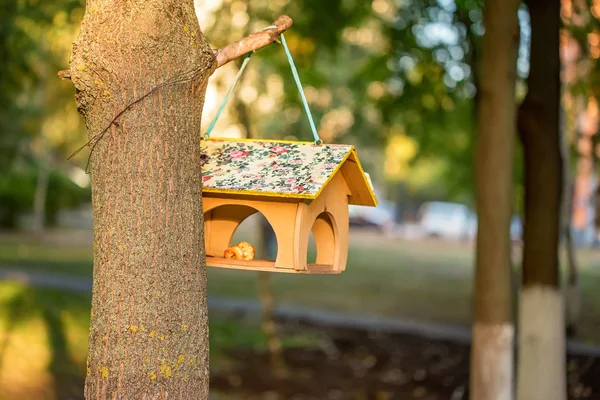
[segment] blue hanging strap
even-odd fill
[[[283,33],[280,35],[282,44],[292,71],[293,76],[301,97],[309,122],[314,139],[316,144],[321,144],[323,143],[318,134],[309,107],[308,103],[305,97],[301,82],[296,68],[284,37]],[[248,63],[249,60],[253,52],[249,52],[246,56],[239,71],[238,72],[231,87],[228,92],[224,100],[210,124],[205,134],[205,137],[209,137],[215,125],[223,110]],[[263,30],[277,28],[274,26],[269,26]]]
[[[224,109],[224,108],[228,101],[233,91],[240,79],[242,74],[244,71],[253,53],[254,52],[249,52],[246,56],[235,78],[231,87],[213,119],[210,124],[205,134],[205,137],[209,137],[217,121]]]
[[[294,78],[300,94],[307,115],[314,139],[315,139],[315,143],[319,144],[323,143],[318,134],[313,120],[312,115],[303,90],[298,73],[287,45],[284,37],[283,33],[280,35],[282,44],[290,65],[292,72]]]

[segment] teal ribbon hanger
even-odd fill
[[[302,102],[307,115],[312,133],[316,144],[322,144],[323,142],[320,138],[317,132],[308,103],[305,96],[296,67],[284,37],[283,32],[280,36],[282,45],[286,55],[296,84],[299,91]],[[215,125],[222,113],[226,105],[249,62],[250,58],[254,52],[249,52],[246,56],[229,90],[217,112],[210,124],[205,134],[205,137],[209,137]],[[265,29],[276,28],[272,26]]]

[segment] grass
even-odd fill
[[[369,314],[429,321],[465,324],[470,322],[471,308],[473,251],[470,245],[438,242],[411,242],[387,239],[375,235],[356,232],[352,234],[347,271],[337,276],[298,276],[273,273],[271,282],[278,304],[295,304],[356,314]],[[17,283],[0,282],[0,399],[52,399],[59,395],[66,397],[71,393],[80,394],[86,359],[90,296],[62,292],[57,290],[29,288]],[[91,278],[91,244],[45,243],[18,238],[0,236],[0,266],[12,266],[34,271],[62,273]],[[211,313],[210,331],[211,367],[224,371],[241,361],[229,359],[226,350],[234,347],[264,349],[265,340],[257,321],[235,320]],[[578,253],[582,278],[583,304],[581,327],[581,338],[600,344],[600,251],[583,250]],[[208,274],[210,295],[257,299],[257,273],[210,268]],[[284,338],[284,346],[314,346],[318,340],[312,337],[293,336]]]
[[[0,232],[0,266],[25,269],[30,271],[65,274],[82,277],[92,277],[92,253],[93,249],[92,242],[93,232],[86,230],[53,230],[40,237],[35,235],[26,233]]]
[[[344,274],[332,276],[302,276],[283,274],[272,274],[272,287],[278,304],[292,304],[356,314],[368,314],[425,321],[461,324],[469,324],[471,316],[473,250],[470,244],[427,241],[410,241],[394,240],[363,232],[354,232],[351,237],[348,265]],[[14,241],[0,241],[0,265],[13,265],[28,269],[67,273],[79,276],[91,276],[91,246],[64,247]],[[581,273],[583,310],[580,330],[581,338],[590,342],[600,343],[600,275],[600,252],[596,250],[581,250],[578,255]],[[209,268],[208,277],[209,295],[257,299],[257,273]],[[252,241],[253,237],[246,232],[234,236],[234,241],[243,239]]]
[[[75,396],[80,397],[86,368],[90,307],[90,297],[56,290],[30,288],[16,283],[0,282],[0,400],[17,400],[26,399],[47,400]],[[226,350],[239,347],[261,350],[265,349],[265,339],[257,321],[236,321],[211,314],[210,330],[211,368],[226,369],[238,361],[227,359]],[[287,347],[302,345],[314,345],[316,340],[308,336],[292,335],[283,338],[283,345]]]
[[[92,250],[91,246],[73,246],[63,245],[61,246],[35,243],[24,243],[0,242],[0,265],[21,268],[34,271],[53,273],[62,273],[71,275],[91,278],[92,272]]]
[[[80,381],[81,374],[85,369],[85,361],[87,353],[87,338],[89,322],[89,297],[71,294],[67,294],[54,290],[40,290],[6,282],[0,284],[0,399],[42,399],[63,398],[74,392],[81,392]]]
[[[298,304],[350,313],[371,314],[448,322],[456,322],[468,313],[470,306],[470,270],[467,266],[469,259],[461,254],[448,254],[442,251],[433,252],[409,246],[378,246],[372,243],[367,246],[354,243],[350,251],[347,269],[343,274],[331,276],[300,276],[284,274],[273,274],[272,279],[274,293],[278,302],[285,304]],[[209,293],[239,297],[257,297],[256,274],[251,272],[214,269],[209,269]],[[440,300],[444,301],[440,310]]]

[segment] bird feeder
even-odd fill
[[[345,270],[348,250],[349,220],[348,205],[377,206],[377,201],[368,175],[363,171],[354,147],[349,145],[267,140],[212,138],[203,141],[203,206],[204,210],[206,261],[207,266],[257,271],[282,272],[304,274],[338,274]],[[244,220],[255,213],[261,213],[270,224],[275,233],[278,251],[275,261],[253,259],[249,261],[225,258],[224,253],[230,246],[235,230]],[[307,263],[307,251],[311,230],[314,237],[317,253],[316,262],[312,264]]]

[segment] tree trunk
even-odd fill
[[[528,93],[519,111],[519,129],[524,150],[525,170],[525,192],[523,276],[519,307],[519,349],[517,395],[521,400],[560,400],[566,398],[565,339],[564,308],[559,287],[559,264],[558,249],[561,220],[561,197],[563,177],[559,115],[560,105],[560,65],[559,52],[560,0],[528,1],[531,24],[530,72],[528,79]]]
[[[197,22],[192,0],[131,0],[125,3],[102,0],[88,0],[80,35],[74,44],[69,74],[77,90],[76,101],[87,127],[90,140],[93,214],[94,224],[94,264],[92,306],[87,377],[85,387],[85,399],[208,399],[209,364],[205,260],[203,238],[202,188],[199,145],[203,102],[208,78],[215,68],[215,56],[205,40]]]
[[[44,231],[46,216],[46,202],[50,171],[48,165],[46,165],[45,160],[42,158],[38,167],[38,175],[37,177],[35,193],[33,209],[33,224],[32,228],[34,233],[37,235],[41,235]]]
[[[51,152],[47,137],[46,124],[42,122],[40,129],[39,139],[39,151],[37,155],[37,161],[39,165],[37,167],[37,177],[34,197],[32,230],[39,240],[42,236],[46,225],[46,213],[47,193],[49,184],[51,157]],[[39,95],[42,102],[45,108],[49,102],[48,91],[48,85],[46,81],[42,80],[39,86]],[[40,63],[40,76],[48,76],[48,67],[44,63]],[[41,44],[41,47],[45,53],[48,45],[47,46],[45,39]]]
[[[275,302],[270,283],[271,281],[271,272],[257,272],[259,301],[260,300],[263,316],[262,328],[264,333],[271,366],[273,373],[276,377],[284,378],[290,375],[282,353],[282,343],[274,317],[274,310]],[[264,259],[275,259],[276,255],[271,254],[271,241],[275,239],[271,232],[271,228],[268,222],[262,217],[258,226],[257,255]],[[258,138],[252,126],[251,120],[248,108],[238,97],[235,101],[235,107],[240,121],[246,131],[247,138]]]
[[[571,177],[567,169],[564,176],[566,181],[565,185],[566,191],[564,209],[564,218],[563,223],[565,248],[567,257],[567,283],[565,293],[565,302],[566,332],[567,336],[572,337],[576,336],[577,326],[581,311],[581,304],[578,269],[573,240],[571,219],[573,214],[573,205],[574,191]]]
[[[475,280],[475,294],[471,372],[470,397],[477,400],[510,399],[513,395],[513,354],[514,328],[511,297],[510,222],[513,206],[513,160],[516,124],[515,86],[516,82],[516,63],[520,32],[517,17],[519,1],[487,0],[484,5],[484,18],[486,30],[482,40],[478,112],[475,165],[476,191],[476,205],[478,217]]]
[[[271,273],[267,272],[258,272],[259,296],[262,308],[263,316],[262,328],[265,335],[268,352],[272,370],[274,375],[279,378],[285,378],[289,376],[289,372],[282,352],[282,345],[280,337],[274,317],[274,297],[270,285],[271,277]]]

